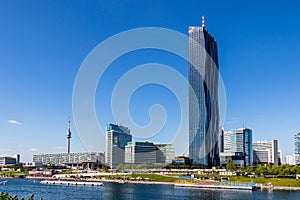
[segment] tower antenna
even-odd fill
[[[202,27],[205,27],[205,19],[203,15],[202,18]]]
[[[68,117],[68,130],[67,134],[68,144],[68,154],[70,154],[70,141],[71,137],[70,124],[70,117]]]

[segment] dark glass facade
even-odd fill
[[[189,81],[190,85],[189,96],[189,155],[192,160],[194,165],[204,168],[210,168],[213,166],[218,166],[220,162],[219,157],[219,147],[218,142],[220,126],[219,125],[218,89],[218,68],[218,56],[217,43],[204,27],[190,26],[189,29]]]
[[[130,130],[126,127],[118,125],[112,124],[108,124],[106,127],[106,148],[105,163],[107,163],[110,167],[111,168],[115,168],[120,164],[126,163],[125,162],[125,147],[127,143],[132,141],[132,135],[130,134]]]

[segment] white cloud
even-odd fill
[[[29,151],[38,151],[38,149],[36,148],[30,148]]]
[[[0,156],[10,156],[14,154],[15,153],[12,149],[8,149],[2,148],[0,150]]]
[[[18,121],[14,120],[8,120],[8,123],[18,125],[22,125],[22,123]]]
[[[66,148],[67,147],[61,146],[55,146],[54,149],[61,150]]]

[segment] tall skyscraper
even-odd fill
[[[125,147],[127,143],[132,141],[132,135],[130,134],[130,130],[126,127],[118,125],[110,124],[108,124],[106,128],[106,148],[105,163],[107,163],[110,167],[111,168],[115,168],[120,164],[126,163],[125,162]]]
[[[219,126],[218,90],[218,56],[217,43],[212,35],[209,34],[207,29],[204,26],[204,18],[201,27],[197,26],[189,26],[189,82],[191,87],[189,91],[189,157],[193,160],[193,164],[199,167],[208,168],[219,165],[219,157],[218,140],[220,127]]]
[[[295,157],[295,164],[300,164],[300,132],[296,134],[295,134],[294,138],[295,144],[295,155],[294,153]]]

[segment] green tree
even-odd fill
[[[226,169],[230,171],[234,171],[237,170],[237,164],[232,162],[231,158],[228,158],[227,160]]]
[[[266,166],[260,166],[256,169],[255,173],[260,176],[268,175],[269,173],[268,167]]]
[[[110,169],[109,165],[105,163],[105,164],[102,165],[102,169],[105,171],[109,171],[107,170]]]

